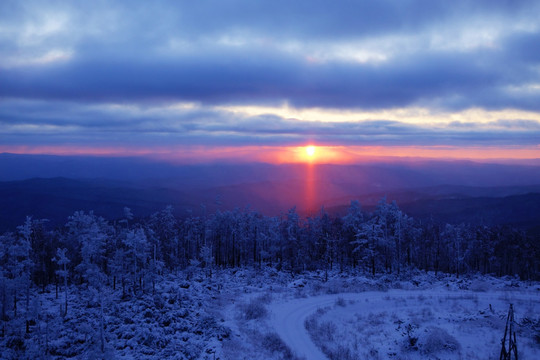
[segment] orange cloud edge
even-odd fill
[[[540,145],[530,146],[508,146],[504,147],[486,146],[469,146],[465,147],[449,146],[333,146],[308,143],[297,146],[186,146],[164,147],[108,147],[74,146],[67,145],[59,146],[29,146],[25,145],[11,146],[0,146],[0,152],[6,153],[44,155],[77,156],[130,157],[144,157],[158,160],[181,163],[228,162],[263,162],[276,164],[291,163],[310,163],[351,164],[390,159],[420,158],[429,159],[492,161],[513,161],[540,160]],[[314,146],[316,150],[313,155],[308,155],[305,149],[309,146]]]

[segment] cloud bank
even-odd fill
[[[78,144],[91,146],[145,144],[231,146],[290,146],[312,142],[329,145],[434,146],[538,146],[540,137],[540,34],[539,1],[412,1],[344,2],[302,1],[298,2],[206,1],[123,2],[119,1],[75,2],[3,1],[0,5],[0,133],[4,145]],[[288,117],[274,110],[284,106],[298,111],[313,110],[310,118]],[[416,122],[399,115],[411,109],[419,109],[430,116],[421,116]],[[345,121],[317,115],[317,111],[350,114]],[[459,114],[478,108],[484,116],[463,121]],[[270,110],[254,115],[242,108],[263,107]],[[496,117],[503,111],[510,116]]]

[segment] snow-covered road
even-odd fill
[[[348,293],[327,295],[305,298],[296,299],[292,301],[284,303],[275,303],[270,306],[271,316],[271,325],[282,339],[298,357],[304,357],[308,360],[327,360],[327,358],[317,346],[313,342],[304,326],[305,320],[319,308],[333,305],[339,297],[345,300],[355,300],[368,298],[369,297],[380,296],[382,297],[388,294],[379,292],[371,292],[367,293]]]
[[[271,307],[271,324],[283,341],[299,356],[311,360],[326,360],[327,358],[321,351],[312,341],[304,326],[306,318],[313,313],[319,308],[332,304],[335,300],[335,295],[330,295],[326,296],[312,297],[304,299],[298,299],[290,302],[274,304]]]
[[[433,297],[464,296],[474,296],[490,303],[505,295],[514,298],[530,298],[532,295],[514,294],[507,292],[476,293],[468,291],[447,291],[440,289],[436,290],[420,290],[416,291],[398,290],[392,290],[385,292],[344,293],[295,299],[288,302],[270,304],[270,324],[281,338],[297,356],[304,357],[308,360],[327,360],[327,358],[313,342],[304,326],[305,320],[319,308],[333,306],[338,298],[345,300],[365,303],[365,311],[373,311],[382,310],[390,304],[385,299],[392,298],[408,298],[420,296]],[[411,307],[411,303],[406,307]]]

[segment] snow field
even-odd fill
[[[67,317],[61,317],[62,289],[57,300],[53,285],[32,298],[30,310],[40,314],[30,328],[30,339],[25,333],[24,322],[10,322],[4,338],[0,338],[0,359],[33,359],[44,358],[38,349],[48,348],[50,359],[109,358],[114,359],[258,360],[339,359],[489,359],[498,353],[509,303],[515,304],[518,346],[522,359],[540,359],[540,284],[518,281],[514,278],[475,277],[458,279],[442,274],[415,272],[398,276],[382,275],[370,278],[360,273],[345,273],[331,272],[327,282],[323,272],[289,273],[269,268],[235,270],[216,270],[210,278],[205,271],[181,272],[160,278],[153,293],[151,288],[122,296],[121,286],[102,294],[103,303],[105,352],[100,352],[100,305],[97,296],[84,286],[70,286]],[[18,343],[26,348],[15,351]],[[418,338],[411,346],[409,338]]]
[[[427,291],[390,290],[386,293],[371,292],[360,294],[344,294],[306,300],[306,306],[312,309],[316,303],[321,304],[315,312],[305,318],[305,325],[312,340],[325,354],[325,358],[346,360],[367,358],[374,359],[487,359],[498,358],[509,304],[513,303],[516,310],[516,322],[520,324],[529,319],[537,319],[540,312],[540,304],[538,294],[515,291],[508,292],[492,291],[484,293],[476,293],[468,291],[449,292],[444,290]],[[526,325],[517,325],[516,330],[521,358],[530,359],[540,358],[540,347],[532,330]],[[303,306],[299,301],[295,306]],[[329,305],[333,297],[334,303]]]
[[[400,276],[390,275],[369,276],[350,274],[332,273],[326,283],[320,273],[307,273],[297,276],[273,295],[272,301],[268,306],[268,315],[252,327],[269,332],[275,331],[296,356],[308,359],[348,358],[401,359],[484,359],[498,357],[509,304],[513,302],[516,312],[518,347],[522,358],[538,358],[540,347],[540,284],[533,282],[522,282],[513,277],[496,278],[489,276],[472,275],[459,278],[449,275],[413,271]],[[306,329],[306,320],[316,320],[318,332],[314,340]],[[321,348],[331,356],[325,355]]]

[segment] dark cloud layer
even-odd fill
[[[489,110],[511,109],[535,112],[540,111],[540,27],[537,17],[540,9],[539,1],[342,1],[312,1],[166,1],[162,2],[130,1],[65,2],[3,1],[0,5],[0,131],[5,142],[21,142],[24,136],[31,142],[53,142],[55,137],[83,142],[89,131],[98,139],[129,138],[130,134],[149,143],[156,140],[156,133],[176,143],[285,144],[307,138],[324,143],[357,144],[371,143],[426,144],[538,144],[538,122],[528,119],[502,119],[488,124],[480,119],[467,124],[418,125],[382,118],[371,121],[332,123],[286,119],[278,115],[251,117],[214,109],[221,105],[289,105],[296,108],[326,108],[360,111],[377,111],[411,107],[450,112],[474,108]],[[199,105],[196,110],[173,114],[143,109],[164,107],[179,102],[193,102]],[[134,106],[135,112],[116,111],[113,104]]]
[[[296,145],[308,139],[319,144],[363,145],[459,145],[472,146],[517,145],[529,146],[537,144],[540,137],[540,121],[517,119],[507,119],[484,123],[470,123],[451,122],[428,127],[391,120],[370,120],[351,122],[302,121],[273,115],[252,116],[236,114],[222,110],[189,109],[178,112],[164,113],[157,108],[138,109],[134,112],[127,109],[113,111],[108,107],[97,107],[92,105],[80,106],[70,103],[14,101],[1,104],[0,111],[4,116],[0,126],[14,129],[4,138],[13,144],[28,142],[38,145],[73,143],[89,137],[96,143],[104,144],[117,142],[121,144],[170,145],[180,144],[195,145],[256,145],[260,144],[279,145]],[[43,129],[52,129],[45,135]]]
[[[300,59],[270,54],[222,54],[216,53],[171,60],[143,60],[128,58],[74,60],[66,64],[54,64],[38,67],[10,69],[1,75],[0,95],[6,97],[85,101],[196,101],[209,104],[252,104],[288,102],[298,107],[318,107],[376,109],[435,103],[441,107],[460,109],[476,106],[493,109],[512,107],[539,111],[538,93],[515,94],[507,87],[520,86],[536,79],[535,70],[526,66],[522,69],[511,67],[504,61],[491,60],[491,54],[472,55],[414,55],[379,65],[340,63],[308,64]]]

